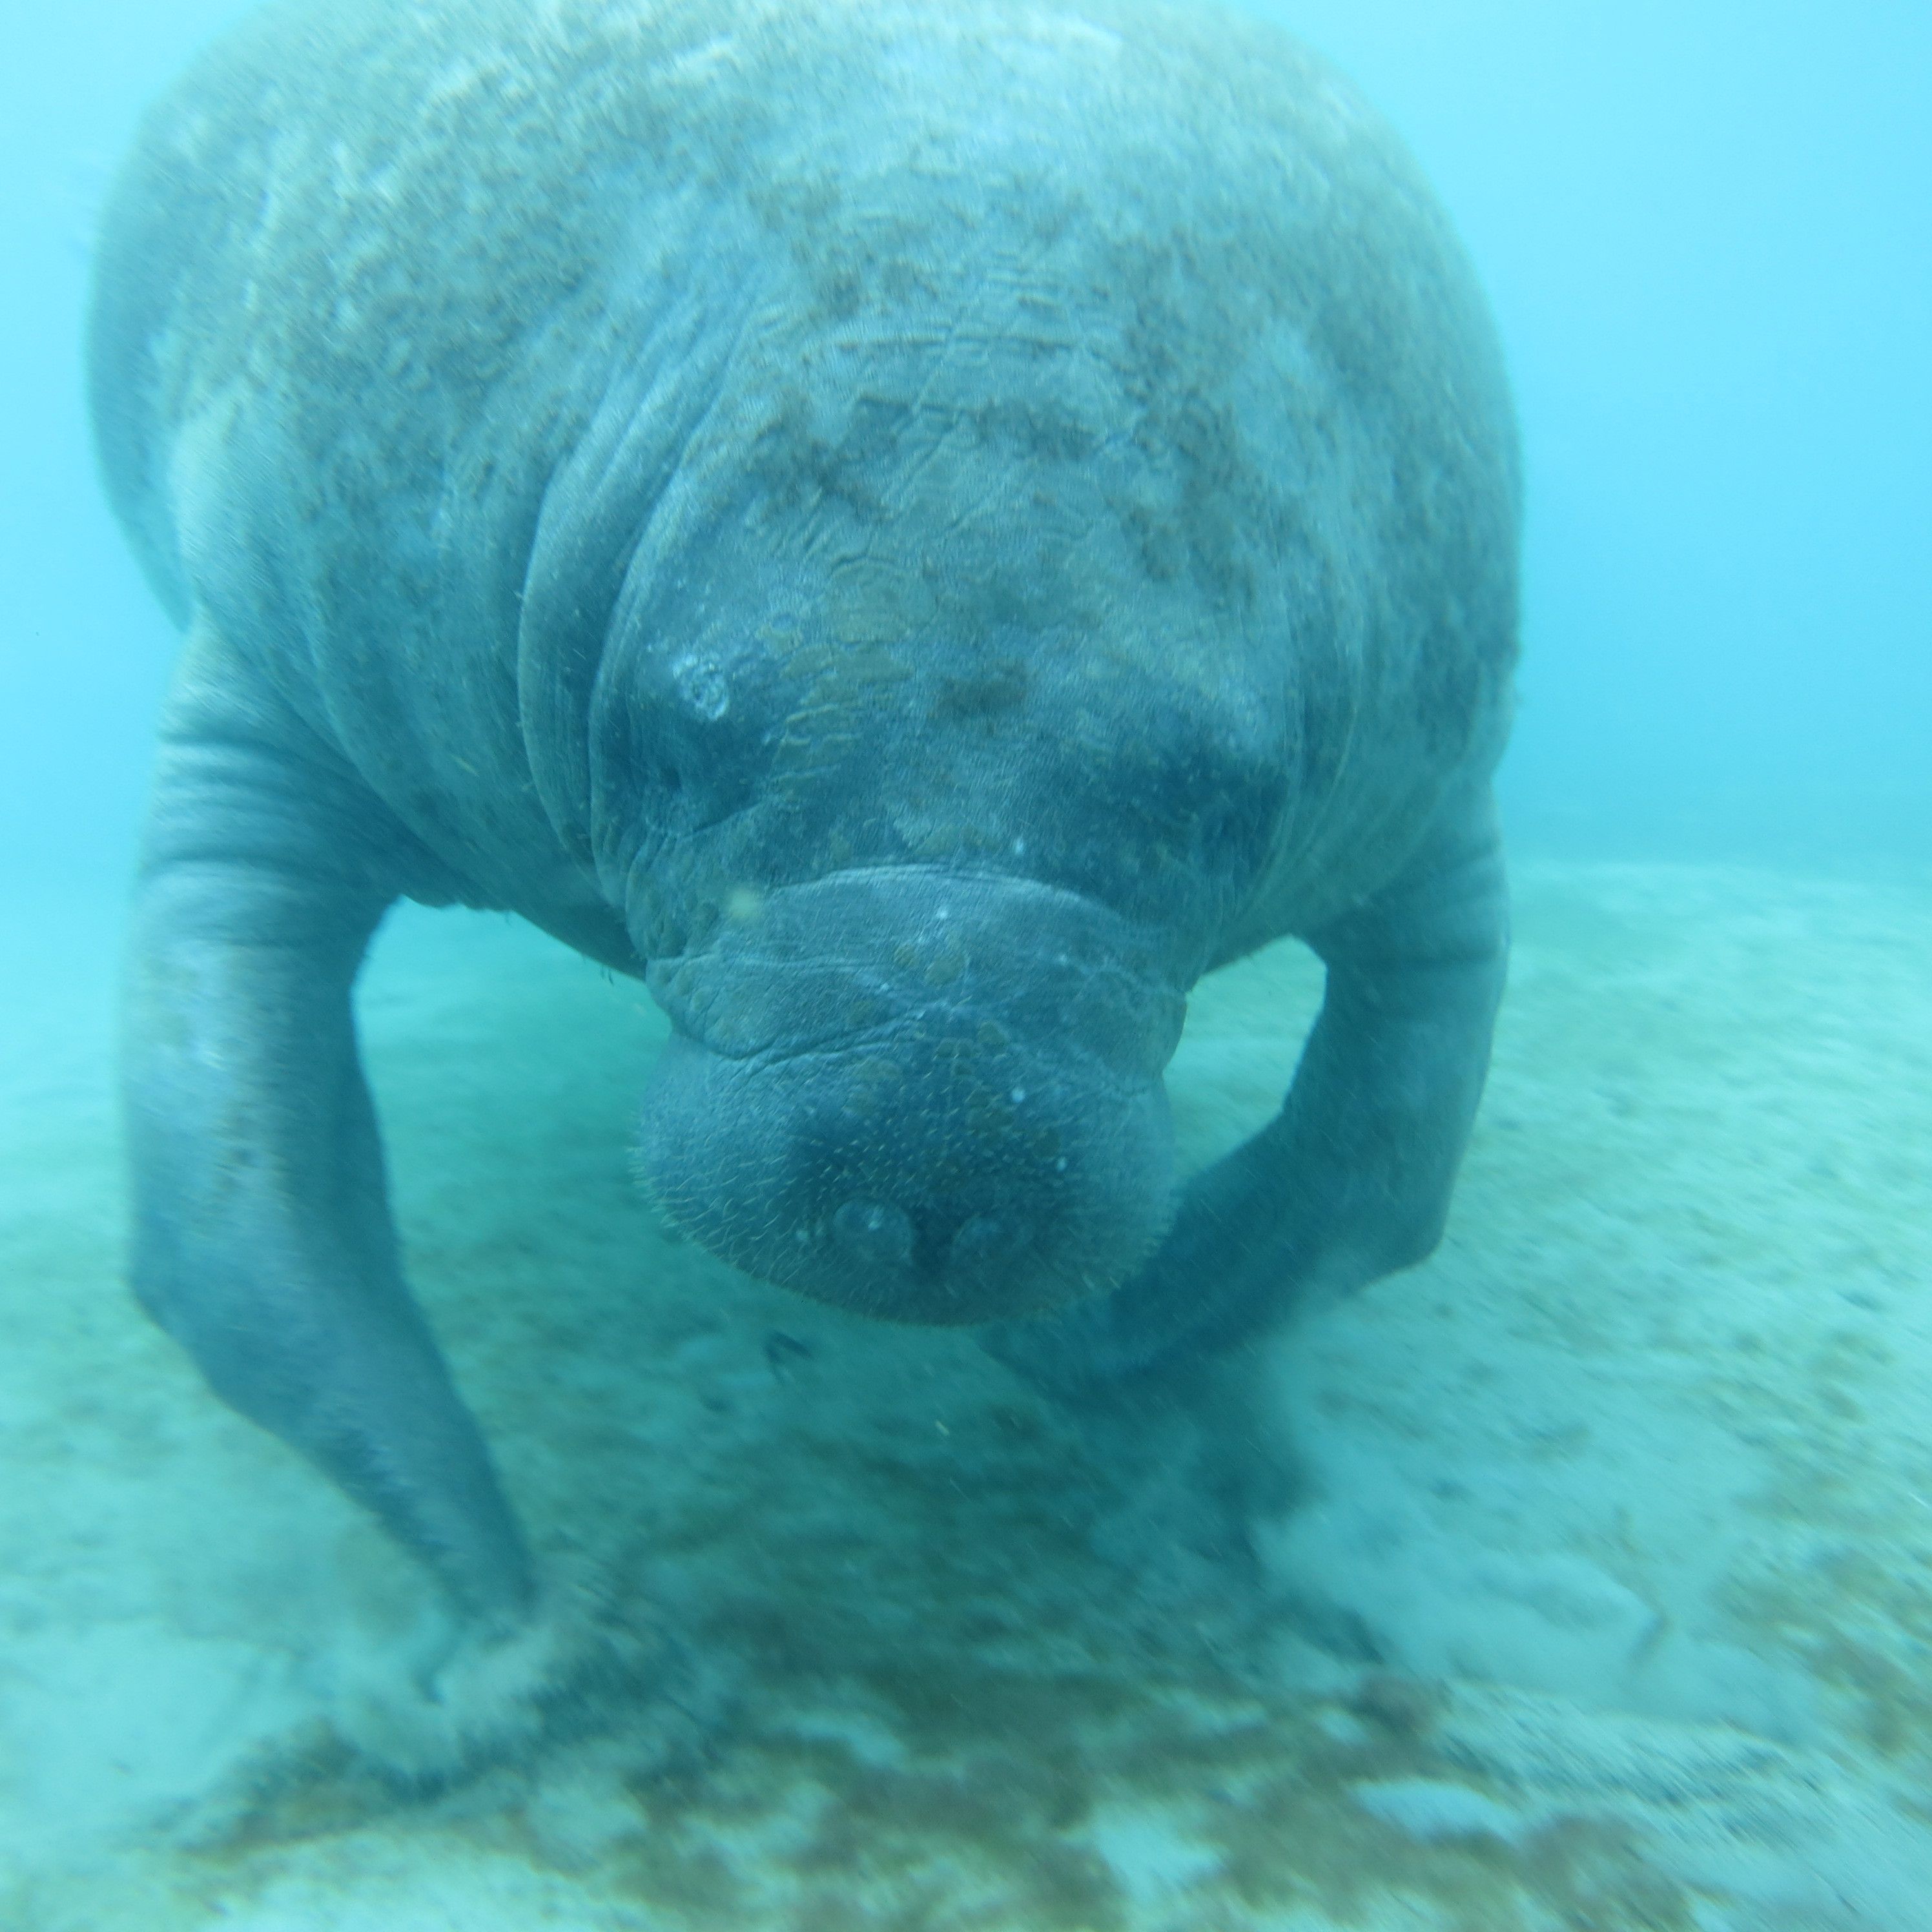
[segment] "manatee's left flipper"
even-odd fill
[[[1450,807],[1401,877],[1368,901],[1308,938],[1328,968],[1325,998],[1282,1110],[1269,1126],[1189,1186],[1170,1232],[1144,1270],[1112,1294],[1035,1322],[998,1324],[984,1333],[985,1346],[1031,1382],[1062,1394],[1090,1390],[1182,1363],[1249,1337],[1312,1298],[1332,1298],[1426,1258],[1438,1243],[1484,1079],[1508,949],[1506,884],[1492,804],[1486,787],[1477,798]]]

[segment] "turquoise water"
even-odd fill
[[[1498,314],[1522,418],[1529,482],[1522,704],[1502,787],[1516,872],[1517,944],[1491,1082],[1444,1246],[1430,1261],[1239,1355],[1184,1404],[1072,1413],[1031,1394],[958,1335],[872,1327],[736,1275],[658,1222],[628,1171],[638,1084],[665,1030],[646,995],[503,917],[406,910],[386,927],[358,997],[412,1274],[544,1558],[599,1581],[662,1664],[522,1757],[438,1792],[386,1780],[355,1747],[427,1615],[415,1574],[308,1470],[220,1407],[127,1298],[110,1067],[119,906],[170,640],[99,499],[80,402],[77,346],[90,220],[136,108],[233,10],[96,4],[10,29],[0,466],[0,1926],[887,1928],[1845,1928],[1932,1926],[1932,904],[1928,631],[1928,28],[1916,9],[1333,7],[1276,10],[1353,74],[1412,141],[1467,240]],[[1204,982],[1170,1080],[1183,1162],[1203,1165],[1269,1118],[1320,993],[1312,961],[1285,944]]]

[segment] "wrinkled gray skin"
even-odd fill
[[[511,909],[652,989],[676,1028],[644,1105],[643,1164],[664,1209],[727,1260],[812,1296],[895,1320],[976,1324],[1022,1373],[1066,1391],[1159,1368],[1423,1256],[1436,1240],[1482,1079],[1506,940],[1488,778],[1507,728],[1517,514],[1514,430],[1492,334],[1460,250],[1401,148],[1346,85],[1274,32],[1212,13],[1099,0],[308,0],[263,13],[201,62],[151,118],[106,221],[91,352],[98,433],[117,508],[188,643],[167,710],[135,915],[127,1058],[139,1294],[229,1402],[304,1451],[432,1568],[475,1630],[512,1632],[534,1613],[533,1568],[482,1444],[402,1280],[350,996],[370,933],[398,897]],[[1162,1074],[1200,974],[1286,933],[1326,960],[1328,998],[1280,1118],[1175,1199]]]

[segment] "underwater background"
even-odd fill
[[[418,1606],[402,1565],[320,1481],[216,1403],[125,1295],[110,1054],[120,910],[172,638],[107,513],[84,422],[80,355],[91,224],[140,110],[241,6],[70,0],[0,26],[0,1928],[1932,1928],[1932,11],[1916,3],[1260,5],[1356,79],[1414,148],[1475,258],[1510,356],[1528,476],[1521,705],[1502,785],[1516,881],[1517,944],[1489,1094],[1441,1253],[1250,1352],[1213,1420],[1071,1416],[1025,1390],[960,1336],[871,1328],[737,1276],[657,1225],[628,1175],[635,1091],[664,1027],[646,995],[503,918],[406,910],[386,928],[359,1000],[415,1280],[526,1514],[554,1546],[655,1600],[706,1661],[684,1708],[613,1712],[603,1730],[436,1796],[399,1792],[342,1748],[328,1718]],[[1184,1159],[1210,1160],[1277,1106],[1320,988],[1307,956],[1284,945],[1204,982],[1170,1081]]]

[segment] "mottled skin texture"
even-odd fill
[[[135,916],[127,1066],[139,1294],[230,1402],[303,1450],[429,1564],[482,1636],[527,1626],[538,1586],[486,1453],[402,1281],[349,998],[369,935],[397,897],[510,908],[652,988],[677,1027],[644,1106],[643,1162],[664,1208],[729,1259],[808,1293],[898,1319],[976,1324],[1022,1373],[1067,1390],[1156,1368],[1419,1258],[1434,1244],[1480,1084],[1506,940],[1488,778],[1504,736],[1515,637],[1516,466],[1511,418],[1492,334],[1460,250],[1399,145],[1346,86],[1275,32],[1208,10],[1074,0],[320,0],[267,10],[202,62],[152,116],[106,218],[92,347],[97,422],[114,501],[188,643],[168,708]],[[1160,1075],[1198,974],[1284,933],[1305,938],[1328,962],[1328,998],[1280,1119],[1175,1200]]]

